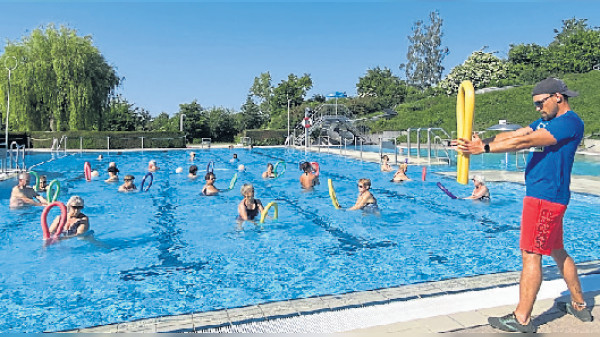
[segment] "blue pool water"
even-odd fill
[[[392,173],[380,173],[377,165],[329,154],[308,153],[276,148],[235,149],[248,171],[240,175],[235,189],[215,197],[199,196],[204,179],[190,181],[185,174],[174,173],[177,167],[189,168],[189,150],[104,153],[104,161],[96,161],[97,153],[74,154],[48,161],[36,167],[36,171],[62,183],[60,199],[63,203],[74,193],[83,197],[94,235],[66,240],[44,248],[40,226],[41,207],[13,210],[8,209],[8,197],[15,180],[0,183],[0,288],[0,332],[26,332],[57,331],[145,318],[235,307],[288,299],[349,292],[520,269],[518,244],[519,224],[524,186],[510,183],[489,183],[493,200],[488,204],[449,198],[435,186],[438,180],[458,196],[470,195],[473,186],[464,186],[432,172],[454,170],[449,166],[429,167],[428,182],[416,181],[399,184],[389,183]],[[565,246],[578,262],[600,259],[599,197],[574,194],[565,219]],[[265,204],[274,200],[279,204],[279,221],[269,220],[261,227],[246,222],[242,231],[236,228],[237,205],[242,198],[238,190],[244,182],[254,183],[257,197]],[[381,217],[348,211],[335,210],[328,195],[327,178],[333,179],[341,206],[350,207],[356,200],[358,178],[370,177],[382,212]],[[148,193],[117,193],[118,184],[104,184],[108,162],[116,161],[122,176],[133,173],[138,187],[149,159],[156,159],[160,168]],[[216,187],[226,188],[238,165],[229,164],[233,151],[226,149],[196,150],[196,163],[202,173],[209,161],[215,161]],[[299,188],[297,163],[302,160],[318,161],[321,167],[321,183],[314,191],[304,192]],[[274,163],[280,159],[287,161],[287,172],[280,179],[266,181],[260,177],[268,162]],[[83,164],[86,160],[102,173],[100,178],[87,183],[83,178]],[[47,154],[36,154],[28,161],[43,162],[52,158]],[[421,168],[410,166],[408,176],[420,179]],[[486,167],[486,163],[473,160],[473,167]],[[58,213],[54,208],[50,218]],[[578,165],[597,165],[593,162]]]

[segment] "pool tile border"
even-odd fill
[[[101,326],[77,329],[63,332],[121,333],[164,332],[217,332],[221,329],[234,326],[240,326],[257,322],[272,321],[283,318],[299,317],[323,312],[365,307],[396,302],[401,302],[433,297],[497,288],[502,288],[516,285],[519,281],[520,272],[514,271],[499,273],[473,276],[394,287],[340,294],[335,294],[272,302],[263,303],[256,305],[179,315],[150,318]],[[579,275],[600,274],[600,260],[596,260],[577,264]],[[544,267],[543,274],[544,280],[554,280],[562,277],[556,266]]]

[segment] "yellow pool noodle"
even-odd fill
[[[474,107],[475,103],[474,89],[473,85],[470,81],[466,80],[460,84],[457,97],[457,137],[459,138],[472,139]],[[457,154],[457,182],[461,184],[468,184],[468,178],[470,159],[470,155],[459,152]]]

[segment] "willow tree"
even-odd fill
[[[103,114],[107,109],[110,97],[120,81],[114,68],[108,64],[100,52],[93,44],[90,36],[78,36],[75,30],[64,27],[57,29],[51,25],[45,28],[35,29],[30,36],[23,37],[21,41],[7,43],[4,54],[0,58],[1,64],[17,61],[17,67],[11,72],[10,83],[10,112],[9,121],[11,129],[23,131],[36,130],[105,130]],[[3,119],[5,119],[8,85],[8,70],[4,67],[0,67],[0,88]]]

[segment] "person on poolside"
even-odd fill
[[[109,178],[104,181],[108,183],[111,182],[115,182],[119,180],[118,174],[119,172],[118,168],[116,167],[116,163],[114,162],[110,162],[107,170],[109,177]]]
[[[48,187],[47,178],[47,176],[45,175],[41,175],[40,177],[38,191],[41,192],[46,192]]]
[[[150,160],[148,166],[148,171],[151,172],[155,172],[160,169],[157,165],[156,161],[154,160]]]
[[[406,174],[408,166],[408,164],[406,163],[402,163],[398,165],[398,169],[394,175],[391,181],[394,182],[411,181],[411,180]]]
[[[389,157],[386,155],[384,155],[381,157],[382,161],[380,168],[382,172],[389,172],[393,171],[393,169],[389,163]]]
[[[201,191],[202,194],[206,196],[213,196],[218,194],[219,193],[219,189],[217,189],[214,185],[216,178],[215,174],[212,172],[208,172],[205,176],[205,180],[206,182],[204,186]]]
[[[276,177],[274,171],[273,173],[274,167],[272,163],[268,163],[267,166],[267,168],[265,172],[263,172],[262,177],[263,178],[265,179],[274,178]]]
[[[118,191],[121,192],[132,192],[137,190],[137,188],[135,184],[133,183],[134,179],[135,179],[133,175],[126,175],[124,178],[124,183],[119,187]]]
[[[485,184],[485,179],[484,177],[479,175],[474,175],[476,176],[473,176],[472,180],[475,186],[471,196],[465,198],[463,199],[468,199],[485,201],[489,201],[490,199],[490,194],[489,190]]]
[[[252,184],[246,182],[241,188],[241,193],[244,198],[238,205],[238,216],[237,220],[241,223],[243,221],[254,221],[255,218],[260,215],[264,208],[260,200],[254,198],[254,188]]]
[[[550,256],[554,259],[570,293],[571,301],[557,303],[558,310],[574,316],[582,322],[591,322],[593,318],[592,313],[585,302],[576,264],[563,247],[563,218],[570,199],[570,189],[571,173],[576,151],[583,137],[584,125],[582,119],[570,108],[569,98],[579,96],[577,92],[569,90],[563,81],[555,78],[547,78],[537,83],[532,92],[532,100],[536,111],[540,113],[541,117],[527,126],[514,131],[503,132],[493,137],[483,140],[475,133],[471,139],[459,139],[451,142],[463,153],[473,155],[485,153],[495,153],[516,152],[529,147],[530,151],[525,171],[526,195],[523,200],[523,208],[521,222],[520,245],[522,265],[519,290],[519,301],[515,310],[510,314],[500,317],[489,317],[488,321],[492,327],[509,332],[536,332],[537,328],[531,316],[534,304],[542,283],[542,255]],[[579,232],[585,232],[587,224],[579,224]]]
[[[196,153],[194,152],[190,152],[190,157],[189,161],[192,162],[194,161],[196,157]]]
[[[64,226],[61,235],[68,237],[79,235],[83,234],[89,230],[89,218],[81,211],[84,207],[84,202],[82,198],[76,195],[71,197],[67,203],[67,221]],[[57,216],[49,227],[49,232],[54,233],[58,228],[60,221],[60,216]]]
[[[375,213],[379,212],[377,201],[370,191],[371,183],[370,179],[363,178],[358,181],[358,186],[359,194],[356,202],[354,206],[347,209],[350,210],[362,210],[371,212]]]
[[[301,164],[301,168],[303,172],[303,173],[300,177],[300,182],[303,189],[311,189],[316,185],[320,182],[319,181],[318,177],[313,171],[313,167],[311,163],[309,162],[304,162]]]
[[[192,179],[196,179],[197,178],[197,174],[198,168],[196,165],[191,165],[189,168],[188,178]]]
[[[238,153],[234,153],[232,159],[230,159],[230,163],[235,163],[239,161],[237,154]]]
[[[20,207],[28,205],[40,206],[44,206],[48,204],[48,201],[43,197],[38,194],[33,188],[28,186],[28,184],[30,181],[30,174],[25,172],[18,174],[18,184],[12,189],[10,198],[9,203],[10,208]]]

